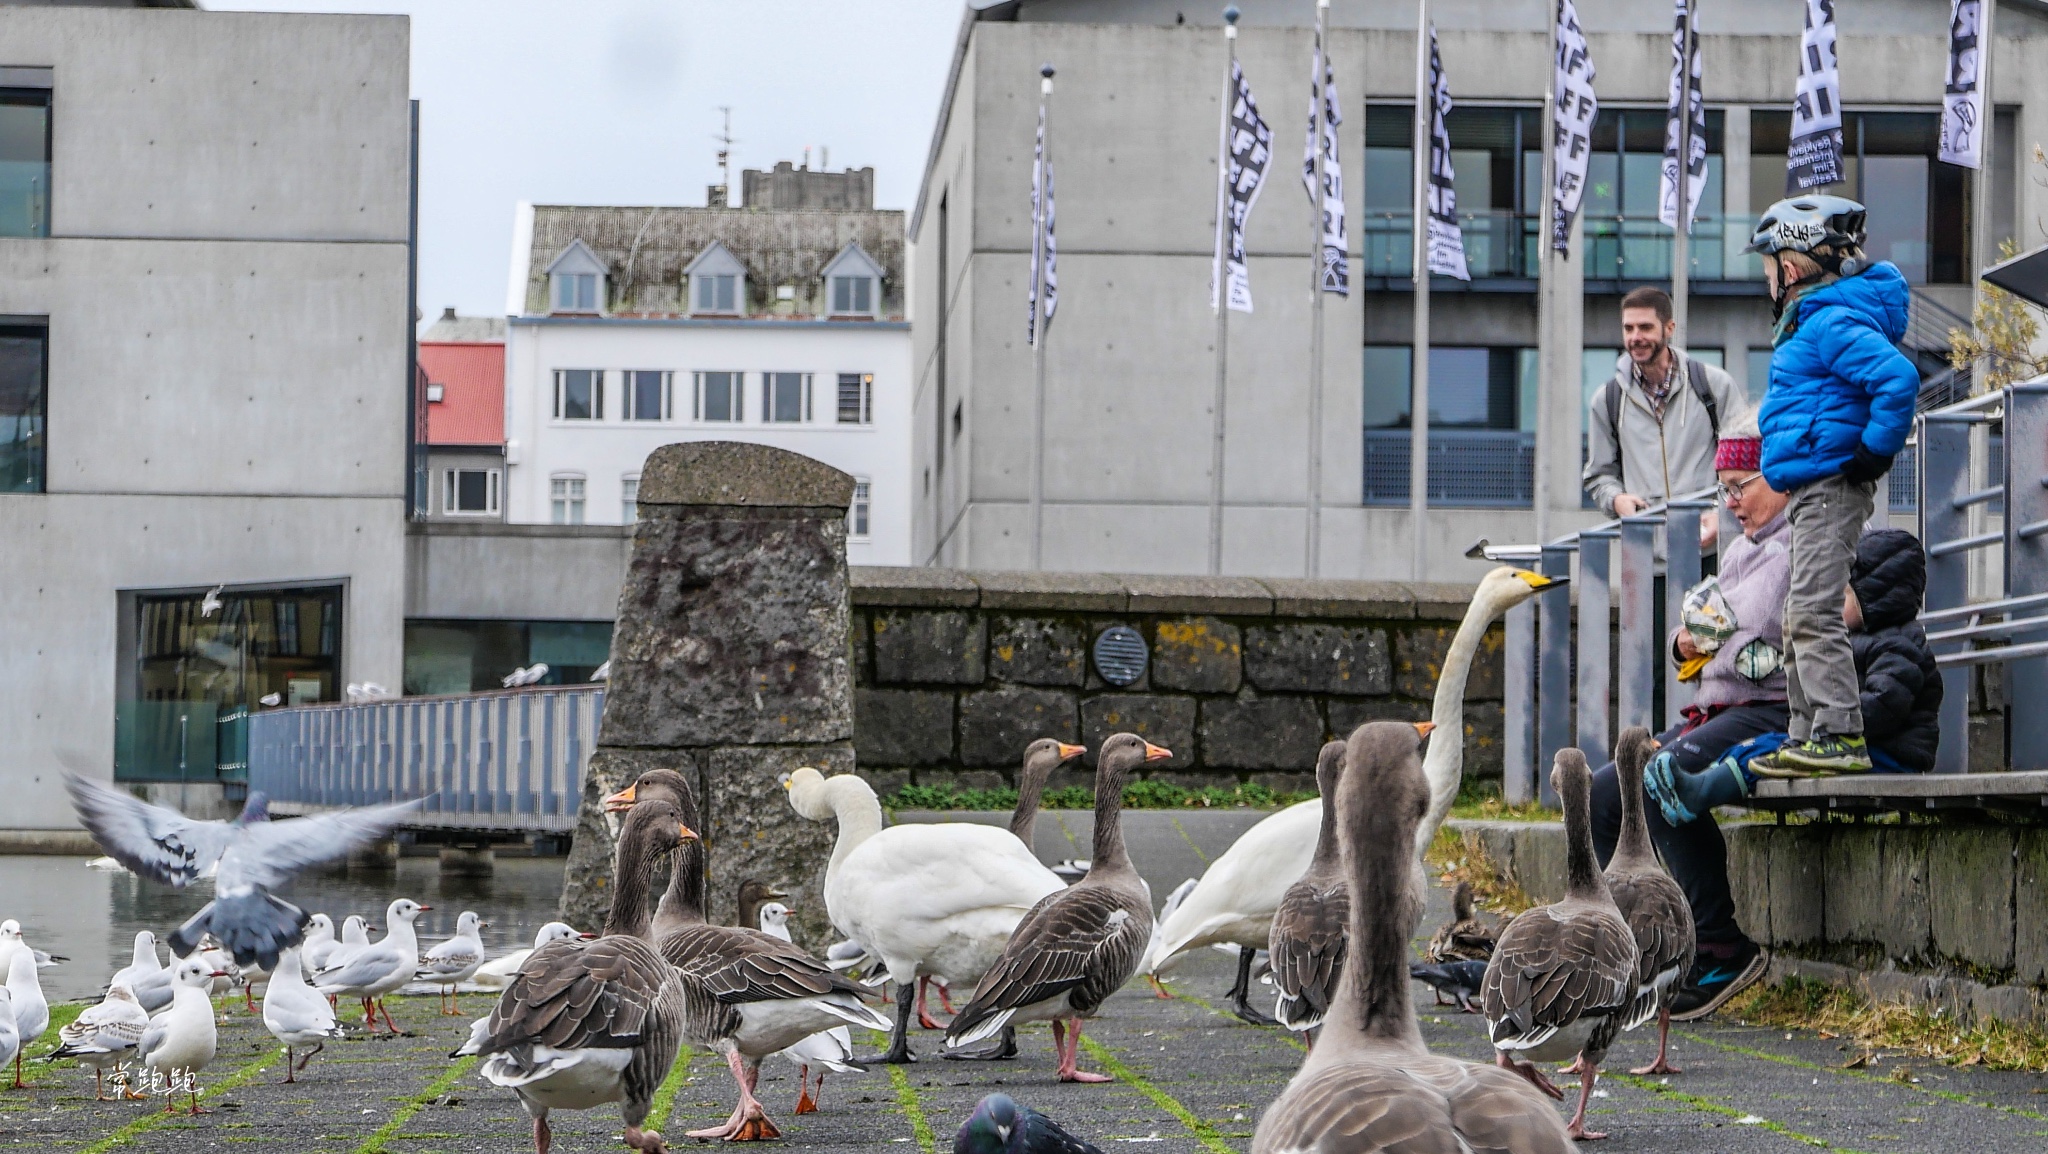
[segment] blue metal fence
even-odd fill
[[[1429,443],[1429,503],[1440,506],[1530,508],[1533,491],[1534,434],[1513,430],[1431,428]],[[1410,490],[1411,433],[1406,429],[1368,429],[1364,431],[1363,475],[1363,503],[1372,506],[1407,506]]]
[[[600,686],[540,688],[440,697],[414,697],[378,703],[292,707],[258,712],[248,720],[249,786],[266,794],[282,812],[427,798],[413,826],[430,828],[558,832],[574,828],[585,768],[595,745],[605,694]]]

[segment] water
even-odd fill
[[[78,857],[0,855],[0,918],[17,918],[30,944],[71,960],[40,971],[42,986],[50,1000],[96,999],[113,973],[131,962],[134,934],[146,928],[162,939],[212,897],[210,881],[181,890],[158,885],[122,871],[92,870]],[[565,858],[500,857],[492,877],[443,877],[434,858],[403,858],[395,871],[356,871],[302,875],[280,894],[311,912],[328,912],[338,927],[347,914],[360,913],[381,930],[388,902],[404,896],[432,907],[414,923],[423,948],[452,934],[461,911],[474,909],[489,925],[481,933],[490,956],[530,945],[540,926],[554,919],[562,883]]]

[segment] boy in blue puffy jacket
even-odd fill
[[[1791,739],[1775,753],[1751,763],[1755,771],[1770,776],[1802,776],[1869,771],[1871,767],[1859,701],[1859,683],[1842,611],[1861,529],[1873,513],[1875,490],[1910,432],[1920,379],[1913,363],[1894,347],[1906,330],[1910,291],[1898,267],[1863,255],[1865,208],[1845,198],[1815,194],[1779,201],[1761,218],[1748,251],[1760,252],[1777,319],[1769,386],[1759,413],[1762,472],[1772,489],[1789,494],[1790,578],[1783,621]]]

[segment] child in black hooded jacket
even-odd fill
[[[1944,686],[1922,626],[1918,622],[1926,581],[1926,560],[1920,541],[1904,530],[1884,529],[1862,533],[1852,567],[1845,613],[1860,687],[1860,703],[1874,768],[1878,772],[1925,772],[1933,769],[1939,738],[1939,713]]]

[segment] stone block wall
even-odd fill
[[[984,787],[1011,780],[1026,743],[1045,735],[1094,746],[1111,733],[1129,729],[1175,752],[1154,774],[1187,786],[1253,781],[1279,788],[1313,791],[1313,764],[1322,743],[1372,719],[1426,720],[1441,664],[1472,593],[1471,586],[1233,578],[1155,577],[856,567],[851,573],[851,650],[855,681],[855,749],[861,772],[885,793],[906,782]],[[1499,777],[1502,739],[1502,633],[1496,624],[1482,646],[1467,689],[1466,772],[1475,777]],[[1143,637],[1151,653],[1146,673],[1129,687],[1104,682],[1090,657],[1096,637],[1115,624],[1129,626]],[[1077,772],[1055,785],[1087,780]]]

